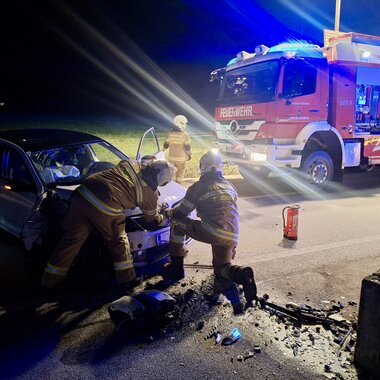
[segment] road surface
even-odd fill
[[[201,289],[212,276],[210,246],[193,241],[186,262],[187,279],[169,291],[178,294],[192,288],[199,297],[194,300],[192,314],[186,316],[184,325],[153,336],[153,342],[135,341],[129,337],[116,335],[114,327],[108,316],[107,307],[114,298],[108,294],[96,297],[91,295],[75,295],[55,302],[40,304],[31,296],[27,299],[20,296],[19,277],[24,276],[28,266],[20,260],[20,247],[14,239],[2,234],[1,245],[2,278],[7,285],[6,291],[21,301],[2,309],[1,321],[3,344],[0,348],[0,377],[33,379],[42,378],[191,379],[195,378],[216,379],[319,379],[333,374],[324,372],[325,365],[330,365],[345,379],[357,379],[356,370],[346,362],[350,353],[340,351],[329,332],[320,333],[312,326],[303,331],[299,340],[300,354],[296,356],[289,346],[292,336],[286,326],[261,310],[249,310],[242,316],[233,316],[228,302],[211,309],[206,307]],[[340,301],[344,306],[341,316],[354,321],[357,314],[361,282],[364,277],[380,268],[379,242],[380,182],[376,173],[352,174],[346,176],[340,187],[326,192],[311,192],[304,188],[297,188],[291,179],[291,186],[275,176],[269,177],[263,186],[249,184],[238,177],[230,179],[238,189],[241,220],[241,234],[235,263],[239,265],[251,265],[254,269],[260,295],[267,293],[273,301],[283,305],[287,302],[305,303],[316,308],[322,308]],[[283,239],[281,214],[284,206],[300,204],[299,238],[296,242]],[[216,323],[224,336],[237,326],[242,334],[242,339],[232,346],[224,347],[204,338],[204,331]],[[246,351],[252,350],[255,344],[260,346],[261,352],[246,360],[239,361]],[[307,340],[310,334],[318,338],[318,344],[313,345]],[[204,323],[204,330],[196,330],[200,321]],[[28,284],[26,280],[23,295],[28,294]]]

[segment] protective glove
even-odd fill
[[[173,214],[173,209],[171,208],[167,208],[163,210],[163,214],[164,214],[166,218],[171,218]]]
[[[165,214],[163,213],[158,213],[156,217],[156,221],[158,224],[162,224],[167,218]]]

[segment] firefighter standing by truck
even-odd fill
[[[173,122],[174,125],[168,133],[163,146],[164,151],[169,148],[168,161],[176,167],[177,169],[175,180],[177,183],[181,183],[184,177],[186,166],[187,161],[191,159],[192,155],[191,144],[191,140],[189,134],[185,130],[187,126],[188,121],[186,117],[182,115],[178,115],[174,117]]]
[[[181,280],[185,276],[183,262],[187,252],[185,244],[185,235],[199,241],[211,244],[212,248],[212,259],[215,277],[215,286],[218,293],[223,293],[232,303],[235,313],[240,313],[242,309],[236,284],[243,285],[247,306],[251,306],[257,295],[257,291],[253,271],[250,267],[244,267],[230,264],[236,253],[239,231],[239,215],[237,205],[237,192],[234,186],[222,176],[223,164],[220,156],[210,151],[203,155],[200,160],[200,170],[201,176],[199,180],[189,187],[184,198],[176,207],[164,210],[165,216],[172,217],[169,250],[171,259],[171,263],[164,268],[163,279],[169,283]],[[195,209],[200,220],[193,220],[187,216]]]
[[[71,200],[70,210],[64,221],[64,235],[58,244],[45,269],[41,282],[42,288],[52,288],[64,280],[75,258],[83,245],[94,229],[98,230],[106,243],[108,251],[112,259],[116,281],[120,288],[127,290],[141,282],[142,278],[137,277],[133,265],[133,260],[125,228],[125,217],[124,210],[136,207],[140,208],[147,222],[163,222],[163,216],[157,211],[158,194],[157,187],[165,185],[173,179],[175,168],[165,161],[152,161],[143,166],[135,160],[121,161],[116,167],[90,175],[75,192]]]

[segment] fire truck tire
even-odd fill
[[[303,164],[301,169],[309,183],[316,186],[322,187],[332,180],[334,172],[334,167],[333,162],[329,154],[323,151],[315,151],[308,156],[305,160]]]
[[[258,166],[259,170],[255,170],[252,166],[248,165],[239,165],[238,167],[240,175],[245,179],[245,180],[250,181],[254,180],[255,178],[259,179],[263,179],[267,178],[270,173],[270,169],[264,166]]]

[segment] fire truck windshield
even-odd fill
[[[218,105],[228,105],[250,103],[260,103],[272,101],[274,99],[278,74],[279,61],[268,61],[266,62],[262,62],[232,70],[226,73],[223,79],[218,99]]]

